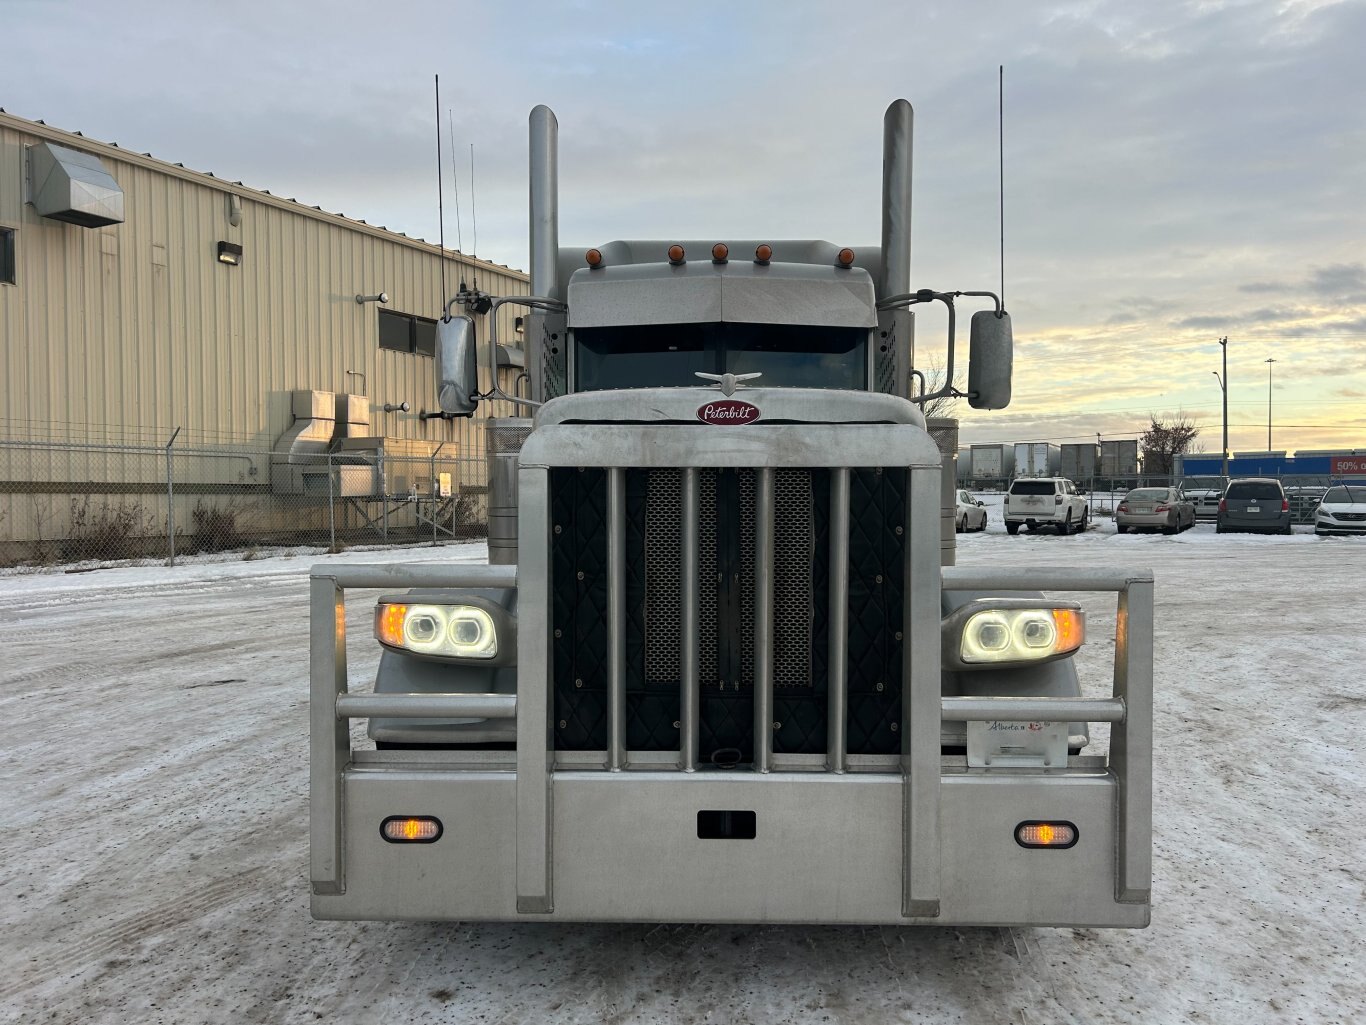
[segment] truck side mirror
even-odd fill
[[[438,372],[438,404],[444,413],[459,416],[472,416],[478,405],[477,353],[474,323],[469,316],[458,315],[437,322],[436,361]]]
[[[1009,313],[997,314],[993,311],[977,311],[971,317],[968,389],[970,407],[982,409],[1002,409],[1010,404],[1013,363],[1013,336]]]

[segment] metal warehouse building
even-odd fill
[[[69,560],[99,554],[88,542],[97,534],[153,540],[203,549],[250,537],[284,542],[326,530],[331,537],[453,536],[480,519],[484,477],[484,423],[433,417],[435,321],[462,281],[492,295],[526,294],[525,275],[377,227],[0,111],[0,342],[5,368],[0,395],[0,562]],[[515,308],[500,309],[498,365],[504,389],[515,389],[522,361]],[[472,304],[481,344],[488,340],[488,317]],[[511,413],[485,403],[480,412]]]

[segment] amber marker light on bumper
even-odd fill
[[[1078,838],[1078,831],[1073,823],[1062,821],[1027,821],[1019,824],[1015,830],[1015,841],[1022,847],[1032,849],[1066,849],[1076,845]]]
[[[433,816],[391,816],[382,822],[380,831],[383,839],[391,843],[434,843],[441,837],[443,830],[441,822]]]

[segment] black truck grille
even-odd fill
[[[699,751],[702,762],[747,763],[752,759],[757,549],[755,469],[698,470],[698,611]],[[772,581],[773,750],[784,753],[826,752],[830,557],[830,470],[787,469],[774,471]],[[680,711],[683,471],[675,469],[625,471],[625,613],[626,747],[635,751],[678,751]],[[607,745],[608,497],[605,469],[551,469],[551,601],[556,748],[561,750],[602,751]],[[850,754],[899,752],[906,471],[870,469],[850,473],[848,719],[847,748]]]

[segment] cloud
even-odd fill
[[[1308,287],[1313,291],[1326,297],[1359,303],[1366,302],[1366,267],[1359,263],[1339,264],[1312,268]]]

